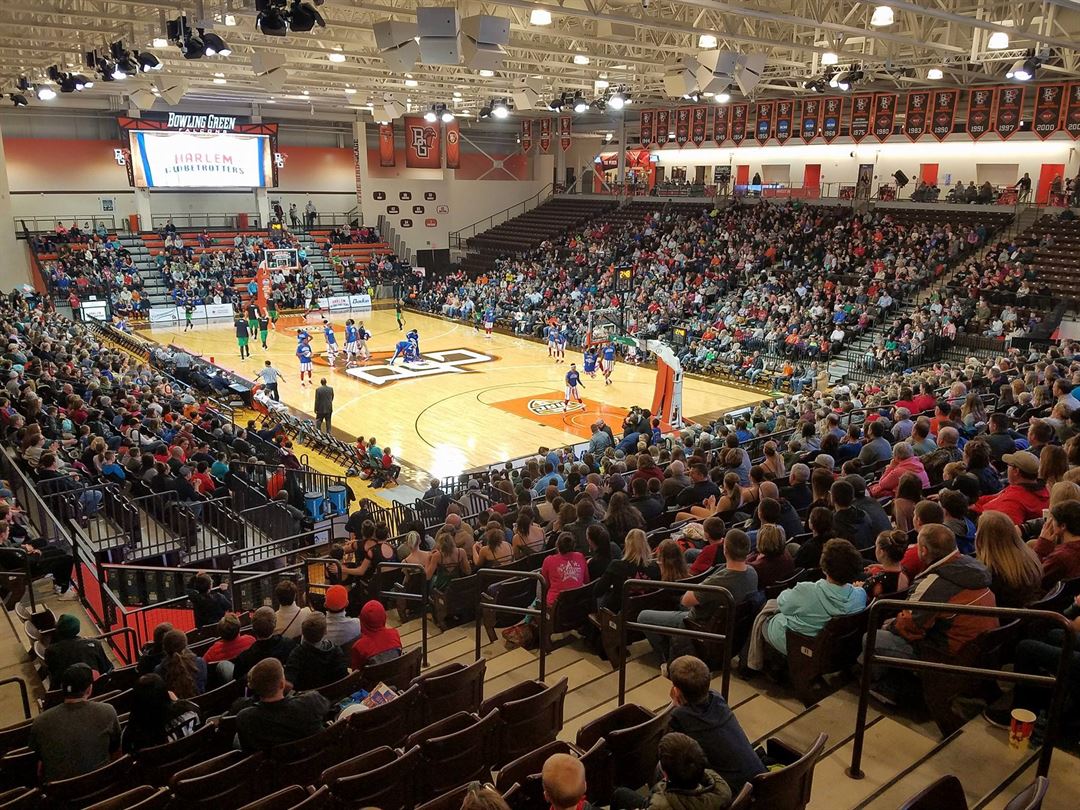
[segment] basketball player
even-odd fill
[[[404,322],[403,314],[402,309],[402,304],[400,299],[398,299],[395,304],[395,314],[399,331],[403,330]]]
[[[270,323],[269,317],[264,312],[258,316],[258,327],[261,345],[264,350],[268,348],[267,344],[267,340]]]
[[[280,295],[279,291],[274,290],[271,295],[268,301],[268,312],[271,324],[275,330],[278,317],[278,296]]]
[[[414,362],[414,358],[415,346],[411,340],[403,340],[396,343],[394,354],[388,364],[392,366],[394,362],[399,356],[403,358],[404,363]]]
[[[594,379],[596,375],[597,359],[597,353],[595,349],[590,346],[584,353],[583,368],[584,372]]]
[[[186,299],[184,306],[185,324],[184,332],[193,329],[193,315],[195,308],[194,299],[190,297]]]
[[[568,406],[571,399],[579,403],[583,403],[578,390],[579,386],[584,387],[583,383],[580,382],[580,375],[576,368],[576,364],[571,363],[568,371],[565,376],[565,386],[564,411],[568,410]]]
[[[305,372],[309,381],[311,381],[312,375],[312,360],[313,354],[309,339],[306,335],[301,339],[296,350],[296,355],[299,361],[301,386],[306,387],[304,380]]]
[[[318,299],[318,292],[315,286],[309,283],[309,302],[302,317],[306,318],[312,311],[321,310]]]
[[[556,330],[555,341],[555,355],[557,364],[565,362],[564,357],[568,339],[566,332],[560,327]]]
[[[251,299],[247,305],[246,310],[249,332],[253,337],[256,332],[258,327],[258,310],[254,303],[254,299]]]
[[[352,366],[358,353],[358,332],[355,325],[355,321],[351,318],[346,320],[345,329],[345,335],[344,352],[346,359],[346,369]]]
[[[406,339],[410,341],[413,345],[416,359],[419,360],[421,356],[419,348],[419,335],[417,329],[413,328],[406,335]]]
[[[337,347],[338,348],[336,336],[332,325],[327,319],[323,319],[323,331],[327,346],[326,351],[329,364],[334,367],[336,360]]]
[[[485,309],[483,317],[483,323],[485,331],[485,337],[491,340],[495,317],[495,313],[493,307],[489,307]]]
[[[615,347],[613,342],[608,342],[603,346],[602,353],[601,369],[605,380],[605,384],[608,385],[612,382],[610,378],[615,362]]]
[[[250,355],[250,351],[248,347],[249,334],[248,322],[242,317],[238,315],[234,324],[236,337],[239,348],[241,360],[245,359]]]
[[[360,322],[357,328],[357,345],[358,351],[361,361],[368,361],[371,357],[371,352],[368,347],[367,342],[372,336],[370,332],[366,330],[364,323]]]
[[[555,358],[555,353],[558,330],[556,324],[549,324],[543,329],[548,345],[549,357]]]

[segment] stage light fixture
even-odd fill
[[[1030,50],[1026,58],[1017,60],[1006,74],[1007,78],[1025,82],[1033,79],[1043,61]]]
[[[530,13],[530,24],[537,26],[546,26],[551,24],[552,20],[550,11],[543,9],[532,9]]]
[[[489,78],[494,77],[495,73],[493,70],[487,69],[482,69],[477,72],[480,77]]]
[[[616,90],[608,99],[608,106],[612,109],[617,111],[623,109],[626,102],[626,99],[621,90]]]
[[[573,62],[575,65],[584,66],[590,64],[590,59],[587,55],[581,54],[575,54],[573,57]]]
[[[211,32],[203,32],[203,29],[199,29],[204,45],[204,49],[205,55],[210,56],[218,55],[226,57],[231,55],[231,49],[220,36]]]
[[[450,123],[454,121],[455,117],[454,113],[447,109],[444,109],[441,114],[440,119],[444,123]]]
[[[987,42],[987,48],[991,50],[1003,50],[1009,48],[1010,41],[1007,33],[1003,31],[994,31],[990,36]]]
[[[142,72],[147,72],[161,70],[163,66],[160,60],[152,53],[143,51],[136,54],[136,60]]]
[[[168,47],[169,41],[164,37],[155,37],[152,41],[151,46],[159,49]]]
[[[28,106],[28,101],[24,94],[18,93],[13,93],[9,95],[9,97],[15,107],[23,107]]]
[[[723,92],[718,94],[715,98],[717,103],[722,104],[727,104],[731,99],[730,93]]]
[[[433,107],[424,113],[424,120],[430,123],[434,123],[438,120],[438,116]]]
[[[830,66],[838,64],[839,59],[838,55],[834,52],[829,51],[821,55],[821,66]]]
[[[550,110],[557,111],[561,111],[567,102],[567,94],[564,92],[552,99],[548,105]]]
[[[491,115],[496,118],[500,119],[504,119],[508,117],[510,113],[509,107],[504,99],[494,100],[491,109]]]
[[[717,47],[718,43],[717,36],[710,34],[701,34],[698,39],[698,47],[702,49],[713,49]]]
[[[572,108],[575,113],[583,113],[588,110],[589,104],[581,93],[579,92],[573,97],[572,104]]]
[[[263,34],[269,36],[279,36],[284,37],[288,31],[289,24],[285,14],[282,9],[261,1],[256,7],[258,11],[256,19],[256,28]]]
[[[347,58],[345,54],[340,52],[335,52],[328,53],[328,60],[335,63],[344,63]]]
[[[941,80],[943,77],[943,71],[939,68],[930,68],[927,72],[927,79],[936,81],[937,80]]]
[[[316,25],[326,28],[325,20],[312,4],[295,0],[289,10],[289,28],[294,32],[310,32]]]
[[[870,21],[870,25],[876,27],[884,27],[894,24],[894,11],[890,6],[884,5],[880,5],[875,7]]]

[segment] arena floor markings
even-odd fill
[[[561,411],[564,377],[571,361],[581,365],[581,353],[568,350],[565,364],[554,364],[544,344],[497,333],[489,339],[470,326],[406,311],[404,330],[399,331],[392,308],[363,313],[335,313],[330,316],[341,349],[346,319],[362,320],[373,337],[367,342],[374,358],[346,372],[342,354],[332,369],[326,361],[321,315],[281,317],[264,351],[256,335],[250,339],[251,357],[241,361],[232,323],[226,322],[199,325],[184,333],[182,324],[144,328],[139,334],[166,345],[174,344],[252,380],[267,359],[285,375],[279,389],[282,401],[303,413],[313,414],[313,386],[300,387],[296,349],[299,328],[309,331],[315,351],[314,384],[324,377],[335,390],[333,424],[336,434],[347,439],[375,436],[380,446],[389,446],[397,457],[433,475],[443,476],[535,452],[539,446],[561,446],[589,437],[589,424],[601,415],[617,432],[627,407],[651,404],[656,373],[649,368],[617,363],[610,384],[582,375],[584,407]],[[697,379],[686,379],[684,387],[684,412],[691,415],[720,412],[762,401],[762,394]],[[422,362],[405,365],[400,358],[390,367],[395,345],[411,327],[419,330]]]

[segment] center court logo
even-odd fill
[[[373,356],[374,363],[345,369],[348,375],[373,385],[380,386],[390,383],[439,375],[465,373],[471,370],[468,366],[498,359],[493,356],[459,348],[447,350],[424,353],[419,361],[405,364],[400,357],[392,366],[389,362],[392,352],[378,352]]]
[[[585,410],[585,404],[578,402],[572,402],[565,408],[563,400],[551,400],[533,399],[528,402],[527,406],[529,411],[538,416],[548,416],[556,414],[569,413]]]

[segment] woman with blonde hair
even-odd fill
[[[1019,529],[1007,514],[989,509],[979,517],[975,538],[975,557],[990,570],[992,578],[990,588],[994,593],[998,607],[1022,608],[1031,603],[1041,593],[1042,567],[1038,557],[1022,540]]]
[[[662,581],[671,582],[682,580],[690,576],[690,571],[683,552],[677,541],[671,538],[667,538],[656,548],[656,556],[660,571],[660,577]]]
[[[969,393],[965,399],[961,411],[961,415],[964,426],[968,428],[973,428],[978,424],[986,422],[986,410],[981,398],[977,393]]]
[[[761,464],[767,478],[771,480],[782,479],[787,476],[787,472],[783,457],[778,451],[775,441],[770,440],[765,443],[763,449],[764,457]]]
[[[421,535],[415,531],[408,531],[402,546],[398,551],[399,556],[403,550],[406,554],[402,559],[402,563],[415,564],[423,567],[426,579],[430,581],[438,568],[441,561],[442,555],[440,551],[427,551],[421,547]]]
[[[1063,481],[1065,475],[1069,469],[1068,454],[1063,447],[1055,445],[1048,445],[1043,447],[1039,455],[1039,471],[1038,476],[1048,488],[1059,482]]]
[[[651,559],[651,553],[645,533],[642,529],[631,529],[626,535],[621,558],[610,562],[604,572],[594,585],[594,593],[599,607],[605,607],[617,613],[621,607],[622,587],[625,581],[631,579],[658,579],[660,575],[659,566]]]

